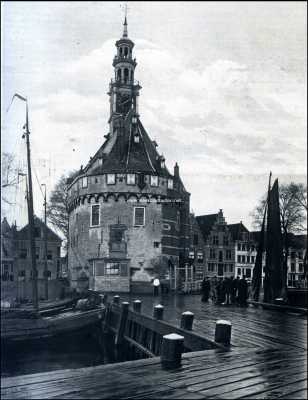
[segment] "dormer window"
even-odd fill
[[[173,189],[173,180],[172,179],[168,179],[168,189]]]
[[[107,184],[110,185],[115,184],[115,174],[107,174]]]
[[[88,184],[88,178],[87,177],[83,177],[82,180],[82,188],[87,188]]]
[[[136,181],[136,177],[135,174],[127,174],[127,184],[130,185],[135,185]]]
[[[136,133],[134,136],[134,143],[139,143],[140,141],[140,136]]]
[[[157,188],[158,184],[158,176],[155,176],[151,175],[150,180],[150,185],[152,186],[156,186]]]
[[[137,118],[138,117],[134,116],[132,118],[132,123],[135,124],[137,123]]]
[[[162,169],[165,168],[165,160],[163,157],[160,162],[160,165]]]

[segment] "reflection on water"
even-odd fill
[[[1,376],[11,376],[43,372],[61,369],[87,367],[102,364],[104,363],[104,359],[97,341],[90,332],[85,331],[76,335],[62,335],[58,338],[44,339],[19,343],[12,345],[1,345]]]

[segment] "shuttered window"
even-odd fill
[[[91,214],[91,226],[98,226],[99,224],[99,210],[100,206],[98,205],[92,205]]]
[[[143,207],[135,207],[134,210],[134,226],[144,226],[145,224],[145,208]]]

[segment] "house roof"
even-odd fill
[[[289,238],[290,247],[296,249],[302,249],[307,248],[307,235],[298,235],[290,234],[288,240]]]
[[[99,173],[144,173],[168,177],[172,177],[166,166],[162,168],[160,161],[162,157],[157,151],[154,143],[150,138],[138,117],[136,126],[132,124],[133,113],[132,110],[123,118],[119,115],[119,126],[115,134],[116,138],[107,134],[106,140],[89,162],[85,169],[86,172],[90,170],[92,174]],[[91,168],[98,158],[103,158],[103,165]],[[137,133],[139,137],[139,143],[135,143],[134,137]],[[110,145],[111,149],[107,150]]]
[[[288,235],[289,247],[295,249],[303,249],[307,248],[307,235],[296,235],[292,233],[289,233]],[[261,232],[259,231],[252,231],[251,234],[254,240],[254,241],[259,242]]]
[[[218,213],[214,214],[212,214],[206,215],[196,216],[196,220],[199,226],[203,236],[203,237],[205,241],[208,235],[209,235],[214,224],[217,220],[218,216]]]
[[[23,228],[16,232],[16,239],[23,240],[28,240],[29,238],[29,224],[28,224],[23,227]],[[58,241],[62,242],[62,239],[52,230],[47,226],[47,240],[52,241]],[[39,227],[45,228],[45,226],[44,222],[40,219],[38,217],[34,216],[34,223],[35,227],[41,226]]]
[[[244,233],[249,233],[248,229],[244,226],[242,222],[234,224],[228,224],[227,226],[232,236],[232,239],[235,240],[240,240],[241,238],[241,233],[246,232]]]

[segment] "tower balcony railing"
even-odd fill
[[[121,62],[127,62],[135,66],[137,65],[136,58],[133,59],[131,56],[117,55],[116,55],[113,60],[113,66]]]
[[[124,84],[136,86],[140,86],[140,85],[139,81],[135,80],[127,79],[111,79],[110,84],[122,84],[120,85]]]

